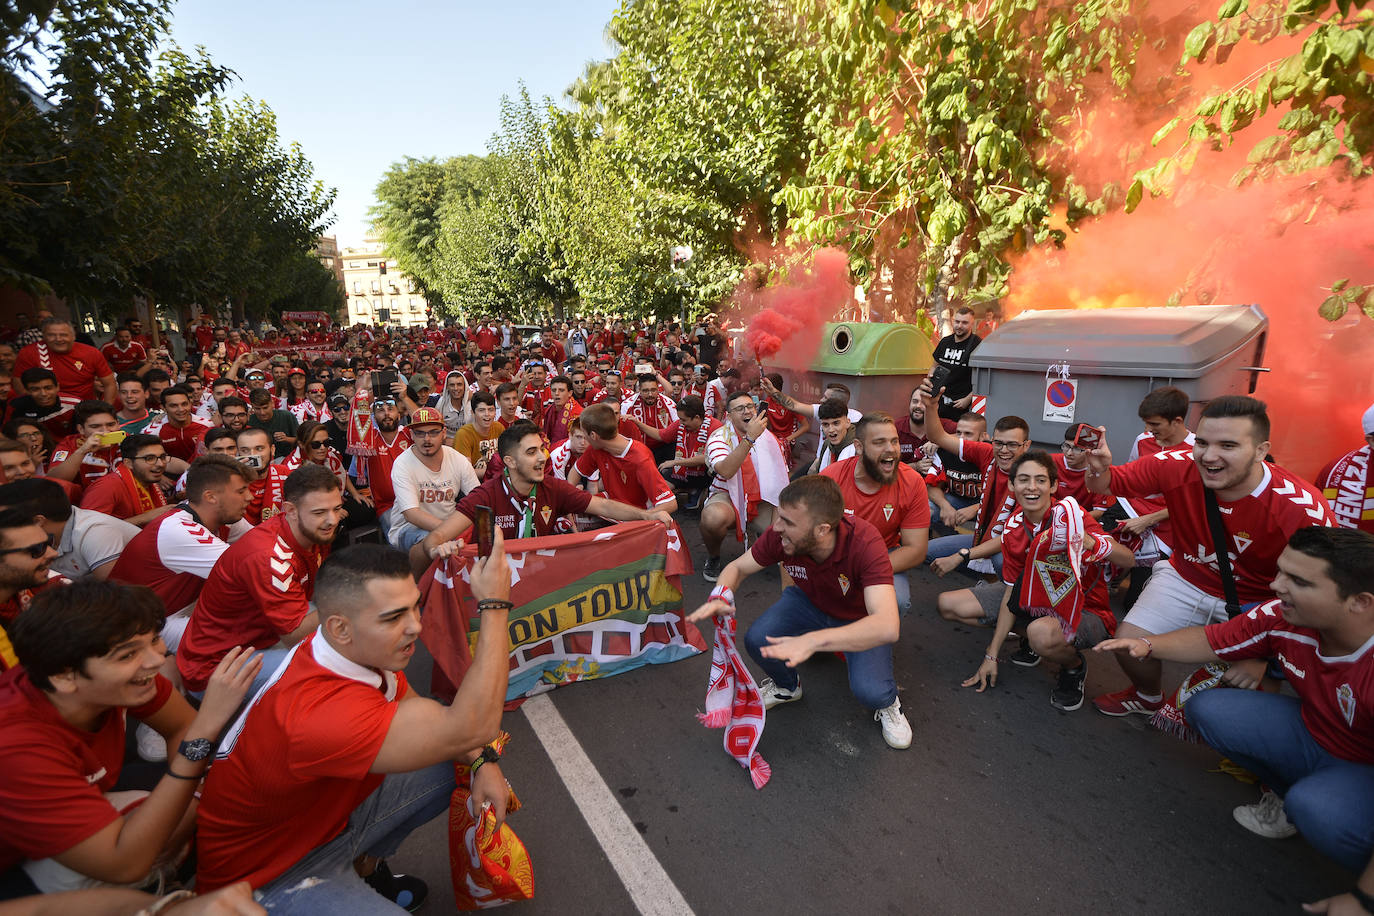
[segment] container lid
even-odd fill
[[[1068,361],[1072,374],[1197,377],[1253,340],[1267,329],[1268,319],[1258,305],[1232,305],[1074,310],[1027,310],[999,327],[972,352],[971,366],[1043,372],[1052,364]]]
[[[933,344],[916,325],[899,323],[830,322],[823,327],[820,342],[810,368],[815,371],[857,376],[898,375],[922,374],[932,367]]]

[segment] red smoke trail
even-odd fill
[[[1370,184],[1315,172],[1236,187],[1231,183],[1256,139],[1275,133],[1280,109],[1259,120],[1220,152],[1202,153],[1193,169],[1177,178],[1168,197],[1145,201],[1134,214],[1115,212],[1073,228],[1063,250],[1035,249],[1014,262],[1010,293],[1005,304],[1008,317],[1027,308],[1103,308],[1138,305],[1258,303],[1271,321],[1264,362],[1274,371],[1261,377],[1255,394],[1269,403],[1273,426],[1272,449],[1280,463],[1310,478],[1329,460],[1360,443],[1359,415],[1374,401],[1374,324],[1355,312],[1332,324],[1316,314],[1334,281],[1344,278],[1357,285],[1374,284],[1374,219]],[[1118,162],[1113,174],[1111,150],[1146,150],[1146,155],[1162,155],[1178,141],[1172,137],[1158,150],[1149,150],[1150,137],[1173,114],[1193,111],[1197,100],[1217,87],[1237,85],[1267,62],[1301,45],[1302,35],[1259,46],[1242,42],[1224,64],[1192,65],[1193,79],[1183,103],[1162,114],[1112,102],[1084,114],[1094,128],[1093,143],[1072,165],[1092,179],[1127,184],[1133,171],[1149,161]],[[1159,58],[1159,74],[1142,67],[1136,81],[1156,79],[1177,57]],[[1198,21],[1195,15],[1176,20],[1186,29]],[[1136,424],[1133,415],[1115,422]]]
[[[744,341],[751,354],[770,365],[799,370],[804,369],[811,363],[821,340],[824,324],[837,318],[839,312],[853,303],[853,287],[850,279],[848,255],[837,248],[825,248],[816,251],[809,261],[792,269],[783,283],[759,288],[742,284],[732,300],[737,315],[748,322]]]

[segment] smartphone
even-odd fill
[[[489,506],[477,506],[474,526],[476,533],[477,555],[482,558],[490,556],[493,545],[493,512]]]
[[[122,430],[114,430],[116,431],[105,432],[100,435],[99,443],[103,448],[120,444],[128,435],[126,431]]]
[[[651,364],[647,363],[640,363],[635,366],[635,373],[638,375],[648,374],[652,375],[654,370]]]
[[[395,397],[393,390],[393,384],[399,381],[399,376],[396,371],[387,369],[374,372],[372,378],[372,395],[375,401]]]
[[[946,366],[937,364],[927,376],[930,387],[932,398],[938,398],[940,394],[941,389],[947,386],[948,380],[951,374],[951,370]]]
[[[1090,451],[1100,447],[1100,433],[1097,427],[1084,423],[1078,423],[1068,437],[1075,447]]]
[[[259,456],[254,455],[238,456],[238,461],[248,467],[261,470],[262,466],[262,462]]]

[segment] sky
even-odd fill
[[[334,224],[325,233],[337,236],[340,246],[358,245],[366,232],[376,183],[389,165],[404,158],[486,153],[486,142],[498,128],[500,97],[517,93],[522,80],[533,96],[560,98],[589,62],[612,56],[603,32],[618,4],[612,0],[524,0],[514,3],[391,0],[385,3],[309,0],[179,0],[172,8],[172,38],[185,50],[204,45],[212,60],[237,72],[239,79],[227,93],[263,100],[275,111],[282,143],[299,142],[321,181],[337,190]]]

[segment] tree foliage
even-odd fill
[[[76,301],[126,303],[135,295],[171,305],[232,303],[261,310],[296,293],[313,300],[285,302],[293,307],[335,307],[341,298],[318,283],[320,266],[308,250],[325,227],[333,196],[313,175],[313,168],[298,146],[281,144],[274,114],[264,103],[223,97],[234,75],[199,51],[193,56],[166,42],[166,0],[61,0],[12,10],[6,17],[0,114],[0,280],[31,291],[50,292]]]

